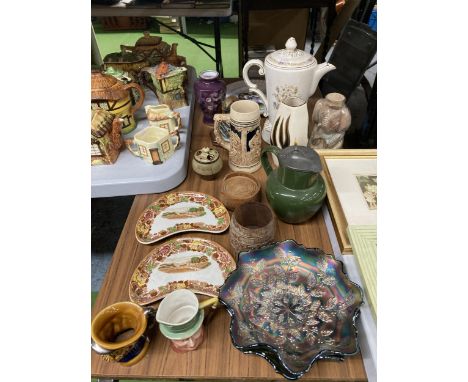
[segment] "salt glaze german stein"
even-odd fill
[[[218,302],[218,297],[208,299],[200,303],[195,294],[191,291],[187,289],[178,289],[165,297],[160,304],[157,312],[156,317],[161,333],[170,340],[172,349],[177,352],[183,352],[195,350],[202,342],[204,337],[203,332],[204,308],[210,306],[215,308]]]
[[[113,362],[117,362],[122,365],[127,366],[133,365],[140,361],[146,354],[150,340],[150,334],[153,329],[155,322],[155,315],[156,311],[152,308],[143,308],[132,302],[118,302],[105,308],[98,313],[93,320],[91,326],[91,346],[94,351],[102,356],[106,361]]]
[[[263,168],[268,176],[266,187],[266,195],[270,205],[279,219],[292,224],[304,222],[313,216],[320,208],[326,195],[326,187],[320,172],[322,168],[319,155],[312,149],[308,147],[295,145],[282,149],[273,146],[269,146],[263,149],[261,159]],[[268,159],[267,153],[272,153],[277,157],[279,164],[277,168],[273,170]]]
[[[259,106],[256,102],[248,100],[241,100],[233,103],[230,109],[229,120],[226,120],[229,126],[229,142],[225,141],[222,136],[221,126],[218,122],[219,114],[214,116],[215,122],[213,131],[217,143],[229,151],[229,166],[232,171],[236,171],[252,173],[256,171],[261,167],[260,160],[261,147],[260,126],[260,115]]]

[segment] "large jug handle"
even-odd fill
[[[143,104],[145,97],[145,93],[141,86],[137,84],[132,82],[133,83],[126,84],[124,87],[124,89],[128,90],[132,88],[135,88],[138,92],[140,95],[138,102],[133,106],[131,110],[131,114],[134,114]]]
[[[271,165],[269,161],[267,153],[269,152],[273,154],[274,154],[277,158],[280,151],[279,147],[273,146],[267,146],[262,150],[261,157],[261,162],[264,169],[267,175],[271,174],[272,169]]]
[[[226,142],[221,136],[220,132],[219,131],[219,121],[226,121],[230,124],[230,117],[229,115],[221,114],[215,114],[213,120],[214,118],[214,126],[213,130],[216,141],[220,146],[229,151],[230,151],[230,143]]]
[[[258,89],[258,85],[254,84],[248,77],[248,71],[251,66],[258,66],[259,70],[258,71],[259,75],[264,75],[264,65],[262,61],[258,59],[251,59],[244,65],[243,70],[243,74],[242,72],[244,82],[245,82],[249,89],[249,91],[253,92],[259,95],[263,102],[265,106],[264,113],[263,112],[264,117],[268,117],[268,104],[267,99],[265,95],[262,91]]]

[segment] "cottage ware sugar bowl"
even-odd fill
[[[122,119],[123,123],[122,132],[125,134],[129,133],[136,128],[136,122],[134,118],[134,113],[142,106],[144,99],[144,91],[139,85],[133,82],[126,84],[110,75],[103,74],[99,71],[92,71],[91,76],[91,108],[96,109],[100,108],[108,111]],[[139,98],[136,104],[132,106],[130,89],[134,89],[139,93]]]
[[[316,59],[311,55],[297,48],[297,44],[295,39],[292,37],[287,40],[285,45],[285,49],[279,50],[269,54],[266,58],[264,63],[258,59],[249,60],[245,65],[243,69],[243,78],[249,89],[249,91],[257,93],[262,99],[267,108],[265,115],[269,117],[265,123],[262,135],[263,140],[270,144],[271,129],[275,120],[276,112],[281,102],[288,97],[295,96],[307,101],[310,96],[313,95],[321,78],[327,73],[336,68],[332,64],[326,63],[318,64]],[[259,74],[265,75],[267,96],[257,88],[259,87],[248,78],[248,71],[251,66],[259,66]]]
[[[203,179],[207,180],[211,180],[215,179],[218,174],[221,170],[223,166],[223,161],[219,153],[216,149],[208,147],[204,147],[196,151],[193,158],[192,163],[192,167],[194,172],[200,175]]]
[[[275,146],[270,146],[263,149],[261,159],[263,168],[268,176],[266,187],[266,195],[270,205],[272,207],[279,219],[291,224],[304,222],[313,216],[320,208],[326,195],[326,189],[324,181],[320,173],[322,169],[319,155],[311,148],[304,146],[290,146],[281,150]],[[270,152],[278,158],[279,166],[273,170],[266,154]]]

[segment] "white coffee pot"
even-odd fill
[[[296,38],[290,37],[285,44],[285,49],[278,50],[269,54],[265,59],[264,63],[258,59],[249,60],[244,66],[243,71],[243,78],[250,91],[259,95],[266,107],[264,116],[269,118],[265,122],[261,138],[270,144],[271,128],[275,120],[276,112],[281,102],[288,97],[298,97],[305,101],[315,93],[318,84],[321,78],[327,73],[335,68],[334,65],[327,63],[318,64],[316,59],[310,54],[297,48]],[[251,66],[259,66],[258,74],[265,76],[267,97],[248,77],[248,71]]]

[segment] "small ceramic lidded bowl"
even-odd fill
[[[143,358],[147,351],[150,342],[149,334],[155,322],[155,313],[153,308],[143,308],[136,304],[131,302],[118,302],[105,308],[98,313],[93,320],[91,326],[92,349],[103,357],[106,361],[118,363],[125,366],[130,366],[138,362]]]
[[[196,151],[193,158],[192,163],[192,167],[194,172],[201,176],[204,180],[214,180],[223,167],[223,161],[219,153],[216,149],[208,147],[204,147]]]

